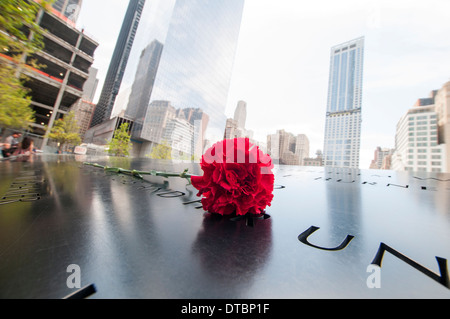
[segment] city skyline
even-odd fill
[[[213,143],[222,136],[226,121],[225,112],[229,87],[240,27],[244,0],[231,0],[205,3],[180,0],[173,0],[165,2],[148,1],[143,6],[140,18],[141,22],[133,35],[133,45],[128,45],[129,53],[126,67],[120,72],[123,76],[116,90],[117,96],[114,106],[109,108],[112,116],[125,109],[125,116],[134,121],[131,137],[134,143],[133,156],[143,156],[149,154],[156,145],[162,142],[163,131],[155,134],[155,130],[168,129],[169,121],[156,125],[158,118],[152,118],[149,106],[156,102],[167,102],[177,109],[201,109],[209,120],[206,130],[202,130],[205,142]],[[194,123],[182,123],[182,119],[171,122],[172,128],[185,126],[184,130],[187,135],[191,131],[188,127]],[[165,17],[166,20],[156,21],[151,18],[155,16]],[[202,153],[202,146],[197,149]],[[188,146],[180,148],[187,150]],[[164,139],[170,144],[170,140]]]
[[[364,78],[364,86],[360,168],[368,168],[373,157],[373,151],[377,146],[394,148],[396,123],[417,97],[426,95],[433,88],[442,86],[450,77],[449,44],[442,41],[449,31],[448,20],[450,4],[442,0],[426,1],[347,1],[300,4],[296,1],[285,0],[280,2],[248,0],[245,5],[239,44],[227,107],[226,116],[231,118],[238,100],[246,100],[248,107],[247,127],[255,132],[255,139],[264,141],[267,135],[281,128],[297,134],[303,133],[310,137],[312,154],[318,149],[323,149],[324,132],[329,66],[329,50],[333,45],[364,35],[366,40],[366,64]],[[77,25],[100,42],[94,65],[99,69],[99,79],[104,78],[105,69],[102,65],[109,63],[115,38],[118,33],[126,5],[122,0],[111,0],[107,8],[101,0],[84,0]],[[91,19],[100,8],[104,11],[105,18],[102,23],[109,26],[106,33]]]

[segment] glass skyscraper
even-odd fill
[[[359,168],[360,150],[361,124],[362,120],[361,115],[363,79],[364,45],[364,37],[363,37],[332,47],[331,52],[329,87],[325,130],[324,154],[324,165],[332,167],[353,168]]]
[[[138,67],[134,81],[126,110],[126,116],[134,120],[136,125],[134,125],[135,131],[142,128],[142,124],[148,108],[142,107],[145,105],[149,105],[151,95],[163,48],[162,44],[156,40],[153,40],[142,52],[139,62]]]
[[[146,0],[130,0],[118,38],[116,45],[107,74],[105,80],[99,101],[94,111],[93,117],[90,126],[90,128],[110,120],[115,102],[121,86],[123,77],[125,72],[132,47],[140,20],[145,1]]]
[[[145,4],[128,65],[121,88],[121,93],[130,95],[123,105],[115,105],[116,109],[126,109],[125,114],[136,123],[132,135],[139,156],[147,155],[155,145],[162,143],[172,145],[180,145],[180,141],[162,141],[163,137],[173,136],[169,131],[155,134],[155,130],[186,131],[193,135],[192,139],[197,139],[200,132],[206,140],[214,143],[223,137],[226,121],[225,111],[232,71],[239,34],[244,4],[244,0],[220,0],[210,1],[188,0],[154,0]],[[147,91],[151,92],[149,100],[138,101],[130,88],[138,86],[139,79],[149,79],[154,75],[153,84],[147,84]],[[161,55],[153,54],[154,66],[157,61],[158,65],[155,75],[153,66],[142,67],[145,49],[152,43],[160,43]],[[161,105],[166,105],[167,112],[161,113]],[[196,114],[196,116],[186,116],[186,114]]]

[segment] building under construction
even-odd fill
[[[43,38],[44,49],[32,55],[24,56],[22,61],[26,61],[26,66],[21,69],[21,73],[27,77],[25,86],[30,89],[31,106],[35,113],[35,123],[31,125],[30,133],[43,138],[34,142],[39,147],[43,147],[47,144],[44,136],[53,126],[54,122],[69,112],[75,104],[83,95],[83,87],[89,76],[89,70],[94,60],[94,52],[98,46],[97,42],[75,27],[75,22],[72,17],[67,17],[55,8],[48,11],[41,10],[37,16],[37,22],[44,31]],[[15,63],[5,50],[0,53],[0,58]]]

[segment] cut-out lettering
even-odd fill
[[[436,191],[438,190],[434,187],[431,187],[423,186],[422,185],[421,190]]]
[[[385,244],[380,242],[380,246],[374,259],[371,264],[374,265],[378,265],[381,269],[384,254],[386,251],[390,253],[404,262],[418,270],[432,279],[436,281],[450,290],[449,275],[448,276],[447,260],[440,257],[436,257],[440,273],[439,275],[419,264],[411,259]]]
[[[355,183],[355,180],[351,181],[343,181],[342,179],[338,179],[337,182],[342,183],[351,183],[349,184],[354,183]]]
[[[409,188],[409,185],[402,186],[402,185],[391,184],[387,184],[387,187],[394,186],[394,187],[407,188],[405,189]]]
[[[157,194],[157,196],[165,198],[171,198],[182,197],[186,195],[185,193],[178,191],[171,191],[169,192]]]
[[[272,217],[268,214],[264,213],[263,214],[257,215],[253,215],[249,214],[242,216],[237,216],[230,219],[231,221],[236,222],[241,221],[245,219],[246,225],[248,227],[255,227],[257,220],[264,220],[269,219]]]
[[[201,203],[201,200],[196,200],[192,201],[184,202],[183,205],[187,205],[197,203]]]
[[[320,228],[315,226],[311,226],[310,228],[298,236],[298,240],[306,245],[310,246],[317,249],[329,251],[339,251],[345,249],[352,240],[355,237],[351,235],[347,235],[347,236],[343,242],[338,246],[334,248],[327,248],[314,245],[309,242],[308,241],[308,237],[315,232]]]

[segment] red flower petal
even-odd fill
[[[273,199],[274,180],[274,176],[272,172],[273,165],[270,156],[265,154],[256,146],[250,143],[248,139],[236,139],[232,140],[225,140],[217,143],[212,147],[202,156],[201,167],[204,172],[204,176],[191,178],[192,185],[199,190],[198,196],[203,196],[202,203],[204,209],[210,212],[225,215],[232,215],[261,214],[267,206],[270,206]]]

